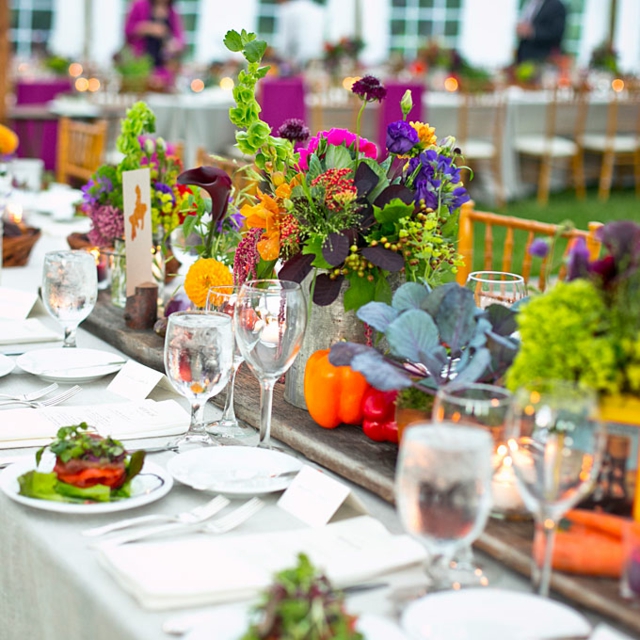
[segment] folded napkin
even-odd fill
[[[189,413],[174,400],[157,401],[145,400],[137,403],[133,402],[71,407],[56,406],[37,409],[27,408],[3,409],[0,414],[0,449],[30,446],[39,446],[47,444],[54,438],[59,427],[86,422],[97,429],[102,436],[110,435],[118,439],[130,439],[176,435],[186,431],[190,421]]]
[[[0,286],[0,318],[14,320],[22,320],[26,319],[37,300],[37,294],[31,293]]]
[[[45,342],[57,341],[62,340],[62,336],[47,327],[43,322],[36,318],[30,318],[20,321],[0,320],[0,345]]]
[[[323,570],[336,587],[342,587],[423,562],[426,556],[424,547],[407,535],[393,535],[377,520],[368,515],[345,520],[319,528],[220,537],[197,535],[179,539],[119,546],[103,546],[99,552],[102,563],[125,590],[132,594],[144,608],[156,610],[228,602],[250,598],[271,584],[275,572],[294,566],[298,553],[305,552],[314,564]]]
[[[631,637],[624,634],[608,626],[601,622],[596,628],[592,635],[590,636],[590,640],[632,640]]]

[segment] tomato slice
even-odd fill
[[[102,463],[75,459],[65,463],[58,460],[54,468],[54,471],[60,481],[82,488],[90,487],[100,484],[107,486],[113,489],[119,488],[126,481],[126,471],[124,462],[118,463]]]

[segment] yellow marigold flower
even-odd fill
[[[213,258],[202,258],[194,262],[189,269],[185,278],[184,285],[185,292],[193,304],[199,307],[205,307],[209,288],[213,286],[226,285],[233,285],[233,275],[227,266]]]
[[[11,154],[17,149],[19,142],[18,135],[10,129],[4,125],[0,125],[0,154]]]
[[[428,125],[428,123],[414,122],[410,122],[410,126],[413,127],[416,132],[421,143],[427,146],[433,145],[437,143],[437,138],[435,134],[435,128]]]
[[[290,184],[284,183],[277,187],[275,194],[277,198],[286,199],[290,198],[292,190]]]

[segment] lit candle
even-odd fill
[[[260,340],[264,343],[275,346],[280,342],[280,337],[284,327],[281,326],[277,319],[270,316],[267,316],[264,320],[265,325],[260,336]]]
[[[108,275],[108,267],[107,256],[102,254],[102,253],[98,247],[94,247],[88,250],[94,258],[96,264],[97,270],[97,278],[99,283],[100,283],[106,280]]]
[[[492,484],[493,503],[495,511],[507,515],[511,513],[515,514],[526,511],[525,506],[520,494],[512,464],[511,458],[508,455],[494,474]]]
[[[7,202],[5,210],[5,217],[7,221],[16,224],[22,231],[24,228],[24,214],[23,207],[21,204],[14,202]]]

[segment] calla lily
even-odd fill
[[[210,166],[203,166],[182,172],[177,178],[177,183],[181,185],[190,185],[199,187],[206,191],[211,198],[211,214],[212,218],[206,243],[208,256],[212,250],[214,233],[226,215],[229,202],[229,197],[232,187],[232,181],[230,177],[224,170]]]

